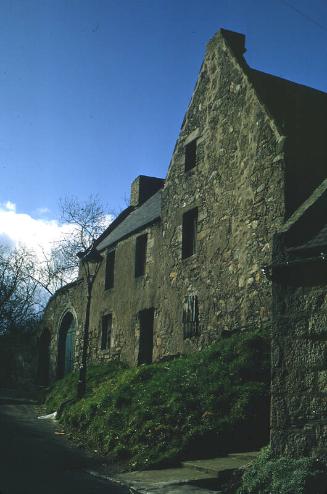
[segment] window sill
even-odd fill
[[[190,260],[190,261],[196,259],[197,254],[195,251],[195,253],[190,255],[190,256],[185,257],[181,257],[181,260],[184,262]]]
[[[195,166],[187,170],[184,170],[183,176],[184,174],[185,178],[188,178],[195,174],[197,170],[197,165],[195,165]]]

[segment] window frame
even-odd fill
[[[195,207],[185,212],[182,217],[182,259],[186,259],[196,254],[197,250],[197,238],[198,216],[198,209],[199,208]]]
[[[112,326],[112,313],[108,313],[108,314],[103,315],[101,321],[101,334],[100,347],[101,351],[111,350],[111,346]]]
[[[194,294],[190,295],[184,296],[183,313],[182,319],[183,331],[183,338],[185,339],[199,336],[199,307],[198,296]]]
[[[197,138],[195,138],[185,144],[184,147],[184,172],[187,173],[194,169],[196,167],[197,163]]]

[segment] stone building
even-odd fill
[[[294,213],[275,236],[273,262],[267,269],[269,276],[273,281],[273,302],[272,377],[272,414],[271,421],[272,437],[272,446],[277,453],[295,456],[326,452],[327,444],[327,410],[326,406],[327,392],[327,214],[327,179],[325,179],[302,205]]]
[[[316,238],[308,214],[317,207],[304,208],[326,177],[327,145],[326,134],[327,94],[250,68],[245,60],[245,36],[221,29],[210,41],[189,106],[183,121],[165,180],[151,177],[139,176],[132,185],[130,206],[122,212],[96,242],[95,246],[103,259],[93,285],[90,319],[89,361],[97,362],[119,357],[131,365],[159,360],[167,356],[198,350],[220,337],[222,333],[265,324],[274,325],[274,356],[283,337],[293,339],[280,322],[282,312],[289,309],[296,314],[298,306],[312,314],[315,299],[321,297],[320,291],[310,287],[308,299],[301,299],[305,275],[298,274],[299,291],[293,287],[289,290],[279,278],[279,272],[288,273],[289,268],[275,267],[285,261],[275,261],[300,254],[300,246]],[[44,318],[44,326],[50,335],[50,379],[61,376],[79,361],[86,301],[86,284],[82,277],[58,291],[48,304]],[[286,354],[279,353],[274,362],[276,369],[273,384],[275,404],[284,399],[293,377],[285,378],[283,363]],[[276,442],[281,446],[285,417],[292,412],[282,407],[273,412]],[[290,356],[293,375],[306,359],[304,350],[302,362]],[[292,319],[290,328],[297,334],[302,330]],[[324,374],[323,372],[315,377],[322,382]],[[314,344],[324,346],[318,337]],[[303,222],[309,232],[304,235]],[[288,244],[296,249],[288,252]]]

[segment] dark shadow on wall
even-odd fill
[[[50,349],[51,335],[48,329],[45,328],[40,337],[38,343],[38,359],[37,380],[37,384],[44,386],[48,386],[49,382],[49,375],[50,353]]]
[[[76,325],[74,316],[71,312],[67,312],[63,318],[60,327],[59,331],[58,352],[57,379],[61,379],[63,377],[73,369],[74,357],[75,335],[75,329]]]

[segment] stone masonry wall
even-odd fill
[[[75,348],[75,368],[78,366],[79,358],[81,354],[82,346],[82,336],[85,316],[86,290],[83,280],[80,280],[59,290],[50,300],[45,311],[42,323],[43,328],[49,330],[51,335],[50,348],[50,363],[49,376],[50,382],[56,379],[57,374],[58,352],[58,342],[61,323],[64,317],[68,312],[72,314],[75,320],[76,327]]]
[[[90,324],[90,356],[93,361],[105,361],[109,359],[119,357],[131,365],[136,365],[138,354],[138,339],[139,335],[138,320],[138,312],[144,309],[159,308],[159,292],[160,280],[158,270],[160,263],[161,225],[157,223],[123,240],[116,245],[115,264],[115,280],[113,288],[105,290],[104,286],[105,280],[105,259],[102,263],[94,285]],[[147,232],[147,254],[145,275],[135,278],[134,270],[135,250],[136,237]],[[107,314],[111,314],[113,319],[112,330],[111,349],[101,350],[100,346],[101,336],[101,325],[102,317]],[[158,342],[154,340],[154,359],[158,353]],[[155,311],[154,332],[156,329],[156,322],[157,314]],[[101,253],[105,256],[105,252]]]
[[[289,268],[275,283],[274,292],[274,318],[272,344],[272,391],[271,441],[275,454],[296,457],[327,451],[327,410],[326,406],[327,390],[327,297],[326,284],[312,281],[312,277],[321,278],[322,274],[327,278],[327,267],[320,263]]]
[[[105,260],[103,261],[94,284],[92,296],[90,327],[90,360],[96,362],[120,357],[131,365],[136,365],[139,348],[139,310],[155,308],[153,360],[157,360],[165,356],[200,349],[220,336],[221,332],[269,323],[271,316],[271,285],[262,274],[262,265],[270,264],[272,253],[272,235],[283,223],[285,212],[284,188],[285,170],[283,150],[284,139],[257,96],[248,74],[246,65],[236,45],[227,41],[221,32],[210,44],[198,81],[175,148],[162,196],[162,212],[161,221],[120,241],[116,246],[115,269],[115,286],[105,291]],[[77,320],[77,340],[81,340],[85,306],[85,285],[73,285],[59,292],[51,301],[46,313],[45,324],[52,328],[52,366],[54,370],[58,344],[57,337],[61,319],[70,306]],[[197,250],[195,255],[182,260],[182,219],[185,211],[198,207]],[[187,295],[197,295],[199,304],[199,335],[184,339],[182,321],[183,304]],[[137,279],[134,275],[135,238],[142,233],[148,233],[146,275]],[[111,313],[113,318],[111,348],[101,351],[101,329],[102,317]],[[184,146],[193,139],[197,140],[197,159],[195,167],[185,173]],[[78,344],[75,350],[76,359],[80,352]]]
[[[271,319],[271,284],[262,276],[261,267],[271,262],[271,237],[284,220],[284,161],[281,153],[283,139],[258,98],[239,59],[220,34],[210,45],[200,73],[198,81],[175,148],[163,193],[162,223],[163,227],[161,308],[158,320],[158,337],[161,341],[160,355],[191,351],[200,348],[218,337],[221,331],[265,323]],[[195,255],[182,260],[182,217],[184,212],[194,207],[198,207],[197,251]],[[190,293],[198,296],[199,304],[200,336],[183,340],[182,311],[184,297]],[[197,139],[197,165],[188,172],[184,171],[184,144],[193,138]]]
[[[158,300],[158,288],[160,284],[157,267],[160,263],[161,228],[159,223],[148,227],[134,235],[122,241],[116,246],[115,267],[115,281],[113,289],[105,290],[105,260],[106,252],[102,252],[103,261],[98,272],[93,286],[91,303],[89,347],[89,362],[104,362],[110,359],[119,358],[131,365],[136,365],[138,354],[139,325],[138,316],[139,311],[153,307],[155,311],[154,322],[154,331],[156,327]],[[60,326],[64,316],[69,312],[74,316],[76,327],[75,350],[75,368],[77,368],[81,357],[86,300],[86,287],[82,279],[58,291],[48,304],[43,320],[43,329],[47,328],[51,332],[50,355],[50,381],[56,379],[58,355],[58,342]],[[146,268],[145,275],[135,278],[134,270],[135,243],[137,235],[148,233]],[[101,339],[102,317],[107,314],[112,314],[113,322],[112,326],[111,345],[106,350],[101,350]],[[154,340],[154,360],[158,354],[158,340]]]

